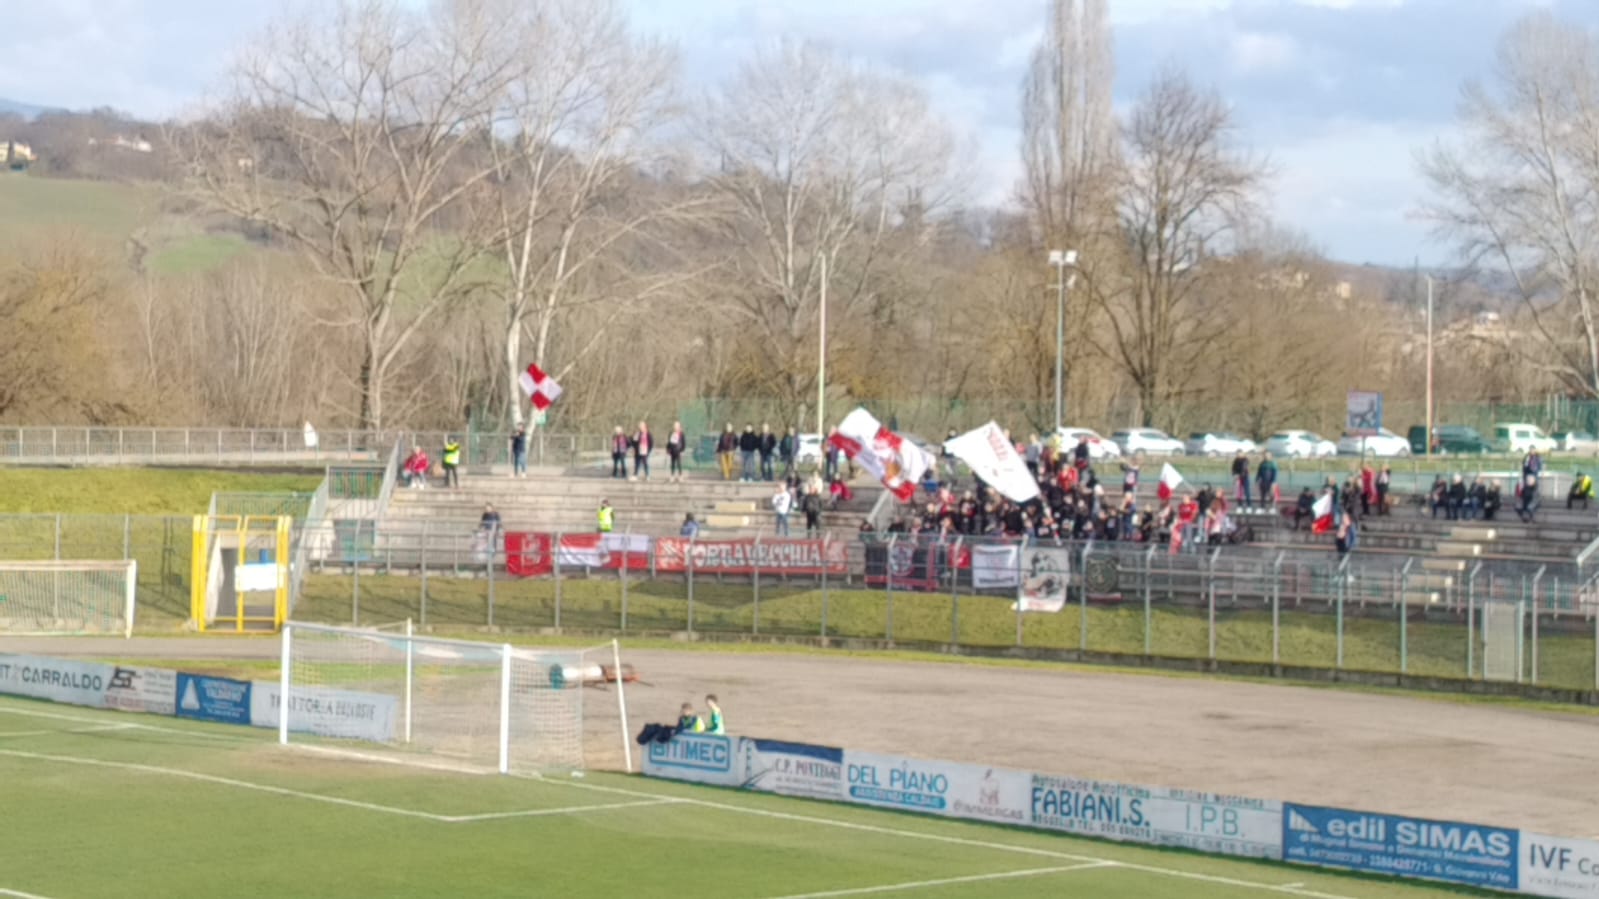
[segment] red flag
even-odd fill
[[[1313,505],[1312,513],[1314,517],[1313,521],[1312,532],[1316,534],[1323,534],[1331,531],[1333,524],[1333,501],[1331,493],[1324,493]]]
[[[520,387],[530,396],[533,407],[542,412],[547,410],[562,393],[562,388],[556,381],[536,365],[529,365],[527,369],[519,378]]]
[[[1184,479],[1176,469],[1170,463],[1164,463],[1157,491],[1158,498],[1163,502],[1169,500],[1178,486],[1182,484]]]

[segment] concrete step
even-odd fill
[[[1482,548],[1479,544],[1448,541],[1439,543],[1436,550],[1438,554],[1444,556],[1467,557],[1473,558],[1482,555]]]
[[[734,515],[755,513],[758,509],[758,505],[754,502],[734,501],[720,501],[714,504],[714,511],[719,514],[729,514]]]
[[[1407,581],[1407,587],[1419,590],[1449,590],[1454,584],[1454,578],[1448,575],[1432,574],[1411,574]]]
[[[1422,569],[1426,571],[1445,571],[1455,573],[1465,573],[1468,564],[1464,559],[1444,558],[1429,558],[1422,560]]]
[[[1406,591],[1401,596],[1402,601],[1408,606],[1428,606],[1436,604],[1442,601],[1442,595],[1436,592],[1418,591]]]
[[[1497,532],[1493,527],[1457,526],[1450,530],[1449,536],[1451,540],[1464,542],[1483,543],[1491,543],[1497,539]]]
[[[704,519],[703,524],[707,528],[720,530],[725,529],[739,529],[752,527],[754,523],[749,516],[718,514],[713,513]]]

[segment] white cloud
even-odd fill
[[[1289,35],[1242,31],[1232,35],[1229,50],[1229,58],[1235,73],[1246,75],[1265,73],[1290,66],[1304,53],[1295,39]]]

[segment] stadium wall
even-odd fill
[[[1460,885],[1558,899],[1599,898],[1599,842],[1564,838],[1505,828],[1070,777],[746,737],[684,733],[646,746],[643,771],[651,777],[1035,829],[1227,856],[1267,860]]]

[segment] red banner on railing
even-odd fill
[[[510,575],[524,577],[550,576],[556,563],[563,568],[646,571],[650,568],[651,538],[640,535],[618,534],[569,534],[560,536],[558,546],[553,535],[510,531],[505,535],[506,569]]]
[[[758,570],[763,573],[810,575],[828,574],[843,575],[847,573],[846,547],[840,542],[817,539],[765,539],[691,540],[684,538],[658,538],[656,542],[656,571],[676,573],[688,571],[692,559],[692,571],[719,574],[750,574]]]

